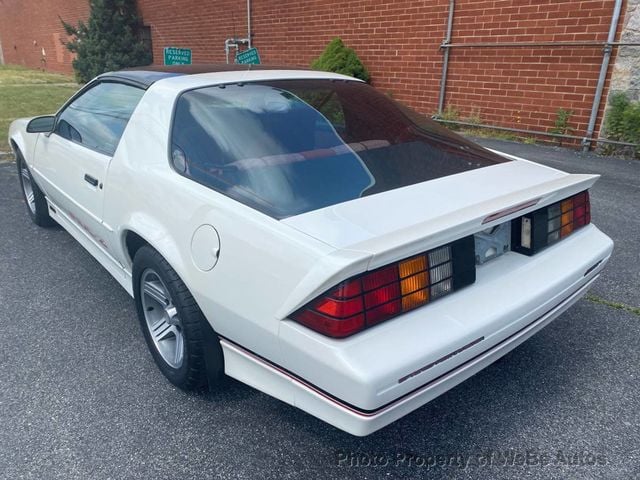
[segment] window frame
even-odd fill
[[[135,81],[119,77],[98,77],[86,84],[66,101],[55,114],[55,120],[52,130],[49,135],[54,134],[64,140],[92,151],[111,158],[113,157],[121,140],[122,136],[120,138],[113,153],[110,153],[100,149],[91,147],[87,145],[65,137],[59,134],[57,130],[61,115],[78,99],[90,90],[102,84],[109,83],[119,84],[139,89],[146,93],[148,87]],[[137,108],[137,104],[132,113],[133,114]]]

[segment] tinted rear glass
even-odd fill
[[[282,80],[200,88],[183,93],[177,102],[172,133],[171,157],[175,169],[192,179],[276,218],[283,218],[366,196],[502,162],[507,160],[453,133],[434,122],[400,105],[368,85],[359,82],[323,80]]]

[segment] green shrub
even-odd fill
[[[452,105],[447,105],[445,109],[440,113],[435,113],[432,118],[438,120],[444,120],[443,125],[449,129],[455,131],[460,130],[460,125],[453,123],[449,123],[445,121],[460,121],[460,113],[456,107]]]
[[[354,50],[346,46],[340,38],[334,38],[327,46],[323,53],[317,59],[312,62],[311,66],[313,69],[343,74],[347,75],[369,82],[370,76],[366,68],[360,60]]]
[[[630,101],[625,93],[617,93],[612,95],[609,102],[610,107],[607,111],[605,125],[605,134],[608,139],[636,144],[640,144],[640,102],[634,101]],[[636,147],[634,152],[635,156],[640,156],[640,149]],[[615,147],[608,147],[607,152],[615,149]]]
[[[633,143],[640,144],[640,102],[632,102],[625,110],[622,116],[623,141],[627,141]]]
[[[569,124],[573,111],[561,108],[556,111],[556,118],[554,123],[554,127],[550,131],[550,133],[558,134],[563,135],[570,135],[574,130]],[[558,145],[562,145],[563,137],[556,137]]]
[[[605,126],[607,136],[611,139],[618,140],[624,135],[623,120],[623,116],[625,111],[630,104],[630,101],[624,93],[615,93],[611,98],[609,102],[610,106],[609,110],[607,112]]]
[[[86,82],[103,72],[118,70],[123,68],[150,64],[152,60],[151,53],[141,40],[139,34],[139,30],[142,23],[137,13],[135,0],[90,0],[90,12],[88,23],[80,21],[76,27],[61,20],[67,34],[74,38],[65,44],[67,49],[78,55],[72,64],[79,82]]]
[[[569,123],[574,111],[561,108],[556,111],[556,118],[554,123],[554,127],[550,131],[551,133],[567,135],[575,130],[569,126]]]

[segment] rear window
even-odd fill
[[[283,218],[366,196],[502,162],[507,160],[457,135],[401,105],[368,85],[356,81],[316,80],[283,80],[207,87],[184,92],[177,101],[172,130],[171,158],[174,168],[183,175],[276,218]]]

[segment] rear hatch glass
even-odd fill
[[[337,80],[281,80],[277,81],[244,83],[200,88],[183,93],[177,101],[172,130],[171,157],[174,168],[183,175],[276,218],[285,218],[358,198],[479,168],[509,161],[457,135],[394,101],[388,96],[361,82]]]

